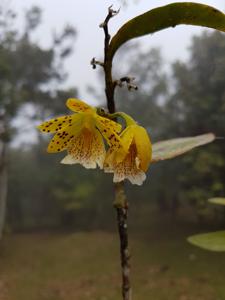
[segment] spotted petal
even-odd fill
[[[72,139],[78,135],[82,128],[83,116],[82,116],[78,114],[73,116],[73,122],[72,122],[68,125],[56,133],[50,142],[48,146],[47,150],[49,153],[53,153],[60,152],[68,148],[68,146]]]
[[[116,133],[120,133],[120,132],[122,128],[122,126],[118,123],[114,121],[98,115],[97,118],[97,122],[100,128],[100,126],[102,126],[107,128],[112,131],[115,131]]]
[[[106,157],[104,167],[107,173],[108,172],[113,172],[113,165],[116,165],[122,161],[125,157],[128,152],[130,146],[134,136],[133,132],[128,126],[122,133],[120,136],[122,145],[119,149],[115,147],[111,147],[108,151]]]
[[[106,140],[109,146],[114,148],[117,149],[121,147],[122,143],[120,138],[118,134],[117,134],[121,129],[121,125],[113,121],[100,116],[97,116],[96,121],[96,126],[99,130],[103,136]]]
[[[82,112],[95,111],[95,109],[87,104],[81,100],[73,98],[69,98],[66,103],[67,107],[71,110],[75,112],[82,113]]]
[[[69,144],[68,151],[69,154],[60,162],[66,164],[74,164],[79,163],[85,167],[91,169],[96,168],[97,164],[101,168],[103,167],[103,163],[105,158],[105,148],[103,140],[101,135],[97,129],[93,131],[88,130],[87,128],[83,128],[79,135],[72,139],[71,143]]]
[[[54,133],[60,130],[64,127],[70,124],[71,121],[72,123],[72,117],[71,115],[69,116],[64,116],[55,118],[48,121],[44,122],[38,126],[36,127],[41,131],[47,133]]]

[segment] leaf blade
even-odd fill
[[[213,204],[221,205],[225,205],[225,198],[219,197],[214,197],[216,198],[212,198],[208,199],[208,203],[209,202]]]
[[[158,143],[153,144],[152,151],[152,161],[150,162],[156,162],[173,158],[181,155],[195,148],[209,143],[215,140],[215,135],[211,133],[207,133],[209,134],[205,134],[193,137],[178,138],[164,141],[156,142]]]
[[[213,232],[209,233],[199,234],[188,237],[188,242],[194,245],[206,250],[220,252],[224,252],[225,250],[225,231],[216,231],[218,232]]]
[[[112,59],[114,55],[121,45],[130,40],[144,35],[153,33],[170,27],[174,27],[181,24],[186,25],[193,25],[206,27],[216,29],[225,32],[225,14],[218,10],[213,7],[206,5],[197,3],[185,2],[181,3],[174,3],[164,6],[153,9],[147,12],[132,19],[123,25],[112,39],[109,46],[109,55]]]

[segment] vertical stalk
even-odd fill
[[[128,244],[128,228],[127,224],[128,214],[128,202],[124,190],[124,182],[114,184],[115,190],[115,198],[114,205],[117,215],[117,222],[120,241],[120,251],[122,274],[122,292],[123,300],[131,300],[131,295],[130,272],[130,256]],[[105,91],[108,109],[110,114],[116,111],[114,98],[115,84],[112,77],[112,60],[108,53],[109,47],[110,36],[108,30],[108,22],[114,15],[118,13],[117,11],[113,11],[110,6],[108,14],[105,20],[102,25],[104,32],[105,36],[104,51],[104,64],[103,64],[105,79]]]
[[[114,97],[115,85],[112,78],[112,61],[109,55],[109,46],[110,36],[108,30],[108,24],[109,20],[113,17],[113,11],[109,7],[109,12],[103,24],[102,24],[105,36],[104,45],[104,63],[103,65],[105,77],[105,91],[107,103],[107,106],[110,114],[115,112],[115,104]]]
[[[122,276],[122,290],[123,300],[131,300],[132,296],[131,294],[130,269],[130,254],[128,242],[128,227],[127,223],[128,215],[128,202],[125,194],[124,187],[124,183],[122,182],[120,183],[115,184],[115,199],[114,206],[116,210],[117,214],[117,219],[118,229],[120,240],[120,254],[121,258]]]

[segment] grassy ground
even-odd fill
[[[83,232],[81,233],[60,234],[52,233],[11,235],[5,238],[0,253],[0,300],[62,300],[66,299],[73,300],[120,300],[120,272],[117,235],[113,233],[93,232]],[[176,227],[168,229],[162,227],[157,235],[147,230],[142,235],[131,234],[132,264],[133,300],[225,300],[225,254],[207,252],[188,245],[185,241],[185,234],[177,233]]]

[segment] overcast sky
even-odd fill
[[[52,30],[59,30],[65,25],[69,23],[73,25],[78,31],[77,39],[75,43],[74,52],[72,56],[66,64],[66,69],[69,75],[66,85],[79,87],[79,91],[80,97],[92,103],[95,99],[86,99],[88,96],[85,88],[90,82],[93,86],[98,84],[97,75],[95,71],[91,68],[89,63],[92,57],[98,58],[102,57],[103,43],[103,32],[98,26],[105,18],[108,6],[113,4],[115,9],[121,6],[121,1],[105,0],[27,0],[11,0],[12,7],[17,11],[18,15],[22,15],[24,10],[33,5],[37,5],[43,9],[43,22],[35,36],[36,40],[44,46],[50,45]],[[174,29],[168,29],[140,39],[140,41],[153,47],[158,46],[162,48],[162,53],[168,62],[178,58],[184,59],[187,58],[187,49],[192,35],[200,33],[203,29],[192,26],[179,26]],[[126,21],[154,7],[165,5],[171,2],[166,0],[128,0],[129,5],[125,7],[122,6],[119,15],[112,19],[110,25],[110,31],[113,35]],[[225,0],[209,0],[193,1],[191,2],[199,2],[213,6],[223,11],[225,10]],[[19,26],[23,26],[20,21]]]

